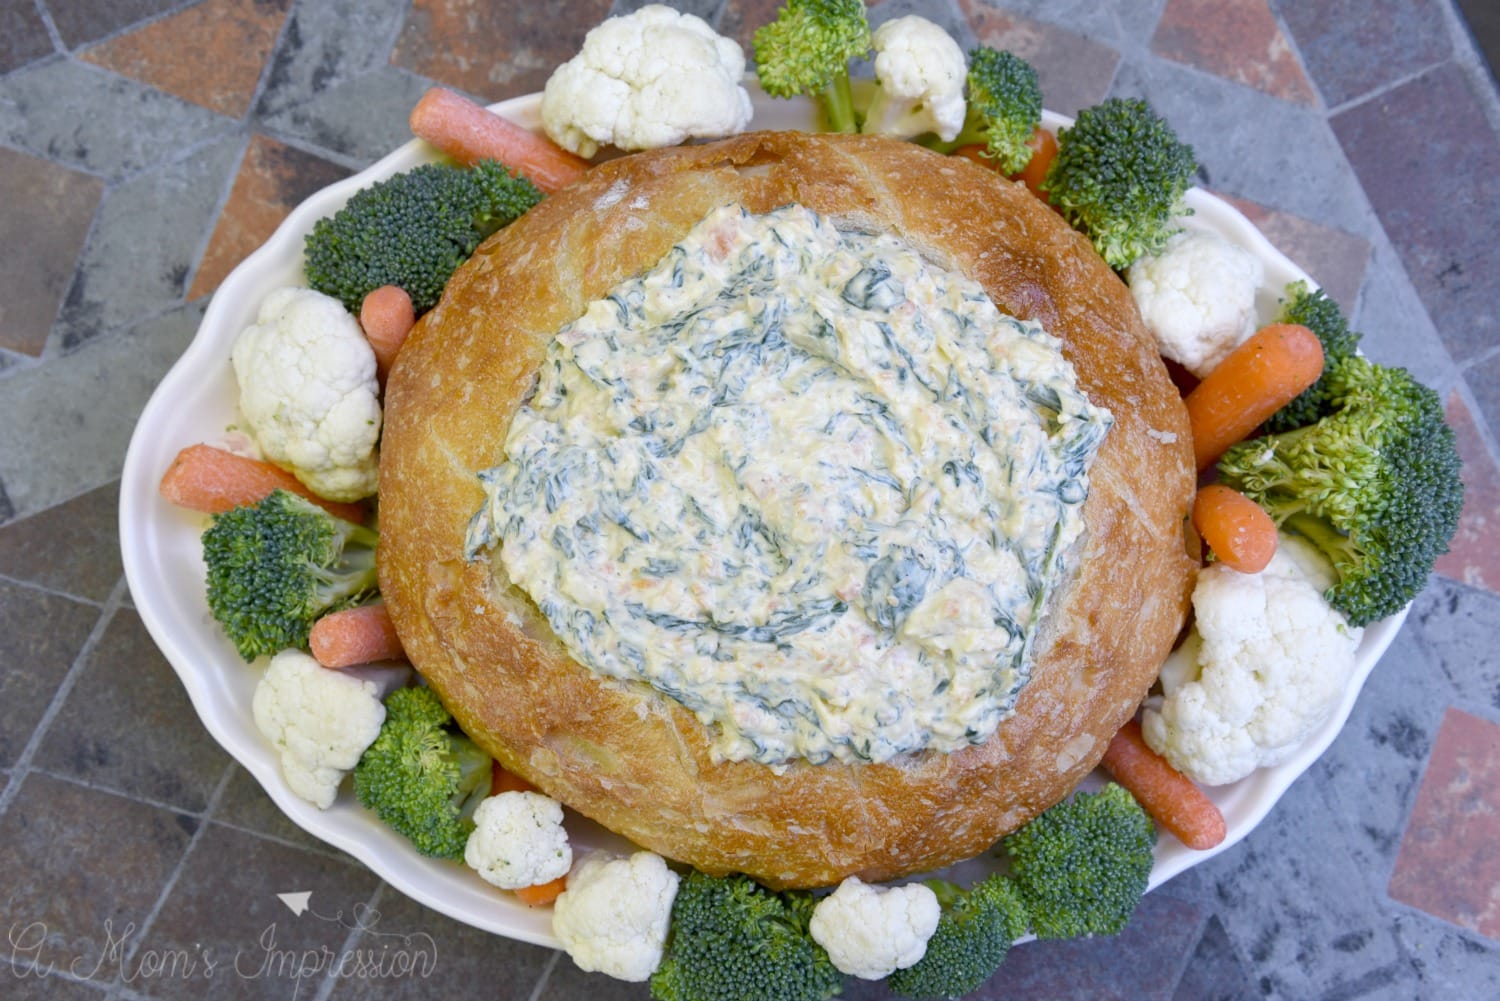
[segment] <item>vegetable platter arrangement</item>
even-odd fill
[[[1338,307],[1230,206],[1191,185],[1193,153],[1144,102],[1113,98],[1069,121],[1044,111],[1034,71],[1016,56],[982,47],[967,54],[936,24],[904,16],[870,31],[862,2],[792,0],[754,37],[758,78],[745,80],[745,53],[693,16],[654,6],[601,23],[542,93],[485,109],[443,89],[430,92],[411,115],[415,139],[358,175],[312,196],[219,289],[196,338],[143,413],[126,460],[121,508],[126,571],[144,621],[180,676],[205,724],[292,819],[427,905],[497,934],[564,948],[580,967],[648,984],[659,999],[830,998],[848,977],[880,980],[903,997],[959,997],[984,983],[1017,939],[1117,933],[1145,891],[1244,837],[1333,739],[1456,525],[1461,496],[1453,438],[1434,394],[1405,373],[1364,358]],[[488,237],[610,155],[736,134],[749,128],[880,133],[970,158],[1025,185],[1085,235],[1126,283],[1185,397],[1201,480],[1189,534],[1203,549],[1192,624],[1140,709],[1081,788],[974,860],[897,885],[846,879],[834,889],[774,892],[741,875],[709,876],[634,847],[493,763],[407,665],[374,576],[382,386],[408,329],[441,298],[447,277]],[[873,82],[850,81],[851,61],[873,59]]]

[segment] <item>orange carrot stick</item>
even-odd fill
[[[1193,435],[1197,468],[1201,471],[1217,460],[1227,448],[1248,436],[1253,430],[1319,378],[1324,364],[1322,345],[1310,330],[1298,324],[1272,324],[1260,329],[1216,366],[1185,399]]]
[[[159,490],[163,497],[177,505],[205,513],[222,513],[242,505],[256,503],[278,488],[295,493],[319,505],[337,517],[358,524],[364,522],[365,510],[362,505],[329,501],[319,497],[291,474],[271,463],[236,454],[207,444],[195,444],[182,449],[174,459],[160,482]]]
[[[382,385],[401,346],[415,323],[415,313],[410,295],[399,286],[385,285],[370,291],[362,300],[359,317],[361,327],[376,356],[379,379]]]
[[[506,769],[498,761],[493,762],[492,773],[491,795],[498,795],[503,792],[528,791],[537,791],[536,787],[524,779]]]
[[[1226,823],[1217,806],[1189,779],[1176,770],[1145,743],[1138,722],[1133,719],[1118,732],[1109,745],[1101,764],[1119,784],[1128,790],[1156,822],[1176,836],[1188,847],[1199,850],[1211,848],[1221,843],[1226,835]]]
[[[1012,175],[1010,179],[1022,181],[1032,193],[1047,203],[1048,199],[1044,184],[1047,172],[1057,155],[1059,147],[1054,133],[1038,125],[1027,144],[1032,148],[1033,153],[1027,164],[1018,174]]]
[[[589,167],[589,162],[450,90],[434,86],[426,92],[411,112],[409,123],[413,133],[461,163],[471,165],[483,159],[492,159],[526,176],[544,192],[552,193],[573,182]]]
[[[1256,502],[1230,487],[1220,484],[1210,484],[1200,488],[1195,498],[1192,511],[1193,525],[1218,561],[1241,573],[1257,573],[1265,568],[1275,554],[1278,542],[1276,523]]]
[[[385,604],[373,604],[336,611],[323,616],[314,623],[309,633],[309,646],[314,659],[326,668],[340,668],[388,660],[401,660],[406,656]]]
[[[513,892],[524,903],[531,907],[544,906],[553,903],[556,899],[566,888],[566,875],[548,882],[518,889]]]

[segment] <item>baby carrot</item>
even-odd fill
[[[524,903],[531,907],[544,906],[553,903],[556,899],[566,888],[566,875],[545,883],[521,888],[514,891],[515,895]]]
[[[402,344],[416,321],[411,296],[399,286],[385,285],[370,291],[362,300],[359,317],[361,327],[376,356],[379,377],[382,384]]]
[[[1195,456],[1200,472],[1217,460],[1227,448],[1248,436],[1252,431],[1319,378],[1323,367],[1323,350],[1318,338],[1305,326],[1294,324],[1272,324],[1260,329],[1216,366],[1185,399],[1194,441]]]
[[[1210,849],[1222,842],[1227,832],[1225,821],[1217,806],[1189,779],[1180,773],[1146,744],[1137,721],[1131,719],[1111,741],[1100,764],[1118,783],[1129,791],[1153,819],[1189,847],[1198,850]]]
[[[372,663],[379,661],[405,659],[404,649],[384,604],[373,604],[336,611],[323,616],[314,623],[309,633],[309,647],[314,658],[324,667],[339,668]]]
[[[174,459],[158,486],[163,497],[177,505],[205,513],[222,513],[239,506],[258,502],[278,488],[295,493],[319,505],[337,517],[359,525],[364,521],[365,511],[362,505],[329,501],[319,497],[290,473],[272,464],[205,444],[195,444],[182,449]]]
[[[483,159],[491,159],[526,176],[542,191],[552,193],[573,182],[589,168],[589,162],[449,89],[434,87],[427,91],[411,112],[409,122],[412,132],[455,160],[470,166]]]
[[[1043,185],[1048,169],[1058,153],[1058,144],[1053,132],[1037,125],[1032,137],[1027,143],[1034,151],[1026,165],[1018,174],[1012,175],[1012,179],[1022,181],[1032,193],[1046,202],[1048,201]]]
[[[504,792],[532,792],[537,791],[536,787],[519,776],[506,769],[497,762],[492,762],[492,771],[491,795],[498,795]]]
[[[1275,553],[1278,541],[1276,523],[1254,500],[1223,484],[1209,484],[1198,490],[1192,509],[1192,518],[1194,526],[1217,560],[1234,570],[1244,573],[1257,573],[1265,568]]]

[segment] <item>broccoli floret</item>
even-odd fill
[[[1156,830],[1146,813],[1125,788],[1111,782],[1097,793],[1081,792],[1051,808],[1001,842],[1010,856],[1012,872],[1029,915],[1031,927],[1038,938],[1065,938],[1121,932],[1147,888],[1152,866]]]
[[[864,0],[788,0],[775,19],[759,28],[753,36],[757,76],[766,93],[782,99],[804,94],[819,100],[830,131],[848,133],[857,131],[858,123],[854,109],[849,74],[849,61],[868,56],[872,43]]]
[[[289,648],[307,649],[310,627],[322,614],[365,602],[378,591],[375,563],[376,531],[340,519],[302,497],[279,489],[254,505],[245,505],[217,515],[201,538],[207,573],[207,601],[211,612],[246,661]]]
[[[841,992],[842,976],[807,931],[815,901],[809,893],[773,893],[743,874],[715,877],[694,870],[682,880],[673,904],[669,936],[663,958],[650,982],[651,995],[659,1001],[730,1001],[734,999],[765,998],[780,1001],[822,1001]]]
[[[967,890],[945,880],[927,880],[942,905],[941,919],[921,961],[888,975],[886,983],[896,994],[915,999],[959,998],[979,988],[997,970],[1013,942],[1027,932],[1028,922],[1025,906],[1016,883],[1005,874],[995,873]]]
[[[1050,199],[1069,223],[1089,237],[1099,253],[1113,268],[1123,269],[1141,255],[1159,251],[1176,229],[1171,220],[1188,212],[1183,200],[1196,166],[1194,151],[1141,99],[1112,98],[1080,112],[1073,127],[1059,130],[1057,155],[1043,183]]]
[[[462,860],[468,837],[473,830],[472,809],[490,791],[491,759],[458,729],[452,717],[429,688],[400,688],[385,699],[386,717],[374,742],[367,748],[354,770],[354,787],[358,801],[413,844],[424,856]]]
[[[317,222],[305,242],[305,270],[310,287],[340,300],[349,311],[357,313],[366,294],[384,285],[396,285],[408,292],[418,315],[436,304],[448,279],[484,239],[536,205],[544,197],[531,181],[491,161],[482,161],[471,168],[442,164],[427,164],[389,178],[357,192],[338,212]]]
[[[1403,369],[1383,366],[1351,354],[1325,371],[1327,415],[1309,426],[1240,443],[1227,451],[1218,466],[1220,480],[1254,499],[1282,526],[1308,538],[1330,558],[1338,580],[1325,596],[1353,625],[1361,626],[1399,611],[1421,590],[1436,559],[1445,552],[1455,532],[1463,502],[1462,468],[1453,431],[1446,423],[1439,396]]]
[[[1327,413],[1329,372],[1343,360],[1356,352],[1360,335],[1350,329],[1340,307],[1321,290],[1311,291],[1303,281],[1293,281],[1288,286],[1275,322],[1302,324],[1311,330],[1322,344],[1326,371],[1316,382],[1271,417],[1265,426],[1269,432],[1282,432],[1311,424]]]
[[[985,146],[984,155],[994,160],[1000,172],[1010,176],[1025,169],[1033,153],[1029,142],[1041,120],[1042,96],[1036,72],[1028,62],[1011,53],[980,45],[970,53],[967,78],[968,106],[963,128],[954,141],[933,146],[941,151],[950,152],[962,146],[980,144]]]

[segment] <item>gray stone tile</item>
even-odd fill
[[[1362,237],[1372,234],[1372,219],[1355,179],[1322,115],[1313,109],[1278,100],[1254,90],[1159,60],[1142,61],[1128,56],[1112,87],[1111,96],[1144,97],[1173,127],[1181,139],[1193,146],[1208,188],[1291,213]]]
[[[975,7],[986,6],[1057,26],[1106,44],[1116,44],[1123,41],[1122,34],[1128,24],[1132,34],[1140,30],[1147,20],[1153,27],[1165,0],[1144,0],[1122,20],[1114,9],[1117,5],[1099,3],[1095,0],[977,0]]]
[[[73,974],[74,978],[102,982],[112,977],[110,945],[134,945],[165,883],[180,861],[199,822],[193,818],[32,772],[0,820],[0,869],[5,875],[6,891],[0,898],[0,925],[26,945],[17,949],[28,968]]]
[[[11,766],[18,759],[54,697],[56,691],[99,618],[99,609],[56,595],[0,580],[0,665],[0,707],[0,765]]]
[[[83,494],[22,521],[0,527],[0,576],[16,579],[95,602],[104,602],[122,575],[118,527],[118,483],[112,483]]]
[[[1217,917],[1261,996],[1305,999],[1335,995],[1373,970],[1398,967],[1401,954],[1382,908],[1385,899],[1369,888],[1358,862],[1345,855],[1338,818],[1311,775],[1305,775],[1292,785],[1270,814],[1241,843],[1169,882],[1166,892],[1196,904]]]
[[[715,23],[727,0],[676,0],[670,5],[680,11],[693,14],[701,18],[711,25]],[[616,16],[629,13],[658,0],[614,0],[610,8],[609,15]]]
[[[202,959],[190,975],[159,979],[145,986],[154,999],[202,1001],[213,999],[316,997],[330,965],[341,956],[352,931],[354,916],[374,893],[379,881],[365,869],[321,854],[283,845],[210,822],[182,868],[144,940],[144,946],[162,953],[179,952]],[[310,892],[309,908],[298,916],[277,894]]]
[[[1475,236],[1500,229],[1500,138],[1491,130],[1463,72],[1449,63],[1332,117],[1332,126],[1385,230],[1401,256],[1413,284],[1454,358],[1461,362],[1489,350],[1500,336],[1500,276],[1500,250],[1495,241]],[[1435,163],[1466,165],[1462,171],[1425,169]]]
[[[29,0],[0,0],[0,76],[53,52],[53,43],[35,4]]]
[[[6,980],[5,995],[9,1001],[97,1001],[107,996],[109,984],[92,981],[69,980],[64,973],[55,970],[48,972],[34,971],[23,962],[20,966],[13,966],[14,974],[8,971],[0,974]]]
[[[1222,924],[1217,917],[1210,917],[1172,997],[1172,1001],[1246,1001],[1259,995],[1245,972],[1241,961]]]
[[[97,0],[48,0],[47,6],[55,24],[65,43],[72,48],[97,40],[145,19],[179,6],[180,0],[113,0],[105,4]]]
[[[1455,381],[1457,371],[1447,348],[1418,296],[1399,254],[1382,238],[1374,243],[1360,296],[1349,315],[1353,328],[1362,333],[1361,348],[1367,355],[1383,364],[1407,368],[1419,379],[1443,392]]]
[[[311,98],[268,113],[261,119],[264,127],[278,136],[289,137],[340,155],[347,165],[361,167],[370,163],[411,139],[408,121],[411,109],[430,85],[428,81],[393,67],[382,67],[354,80],[327,87]]]
[[[1451,48],[1441,0],[1276,0],[1275,6],[1295,40],[1303,62],[1328,107],[1335,107],[1447,59]]]
[[[1423,997],[1460,999],[1500,997],[1500,944],[1469,931],[1460,929],[1416,911],[1396,914],[1393,918],[1396,932],[1408,955]]]
[[[485,996],[496,1001],[529,999],[543,972],[556,954],[551,950],[516,941],[465,925],[424,907],[386,885],[371,911],[363,913],[359,922],[365,930],[352,948],[377,956],[382,950],[407,950],[414,957],[425,950],[434,958],[427,966],[394,962],[340,979],[329,996],[330,1001],[352,1001],[356,999],[414,999],[462,996],[479,983],[486,984]]]
[[[254,113],[259,117],[271,116],[388,65],[392,46],[408,8],[407,0],[333,0],[294,6],[264,80]]]
[[[54,332],[63,350],[72,350],[87,341],[108,335],[140,317],[158,313],[183,301],[189,276],[203,249],[204,233],[211,228],[243,152],[244,137],[235,135],[160,169],[139,175],[108,191],[73,283],[69,290]]]
[[[125,176],[234,129],[232,121],[139,83],[74,60],[43,61],[0,79],[0,142],[62,164],[112,178]]]
[[[213,790],[223,776],[229,759],[204,729],[177,678],[132,610],[117,610],[44,737],[33,764],[50,772],[196,813],[206,809]]]
[[[648,985],[621,981],[604,975],[582,971],[565,955],[561,955],[552,970],[537,1001],[571,1001],[578,998],[588,998],[592,1001],[647,1001],[650,997]],[[843,1001],[859,1001],[858,987],[850,984],[839,997]]]
[[[1446,679],[1460,706],[1470,708],[1493,719],[1500,718],[1500,665],[1495,652],[1495,624],[1500,621],[1500,597],[1446,580],[1436,579],[1415,602],[1407,627],[1418,636],[1426,654],[1426,661]]]
[[[7,430],[0,438],[0,476],[17,518],[35,513],[119,478],[124,452],[136,419],[157,383],[189,343],[201,319],[203,304],[199,301],[144,320],[125,332],[87,345],[49,364],[8,374],[0,398],[0,426]]]

